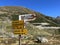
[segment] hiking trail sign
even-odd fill
[[[13,19],[12,24],[13,32],[14,34],[18,34],[19,36],[19,45],[21,45],[21,35],[22,35],[25,34],[23,35],[27,34],[28,30],[27,32],[27,29],[24,28],[24,25],[27,21],[31,21],[36,19],[36,15],[30,14],[27,14],[23,15],[12,15],[12,21]]]
[[[27,29],[24,28],[24,21],[22,20],[18,20],[16,21],[12,21],[12,26],[14,34],[19,34],[24,35],[22,34],[27,34]]]
[[[24,24],[29,21],[35,20],[36,19],[36,15],[34,14],[27,14],[23,15],[12,15],[12,21],[13,19],[12,24],[14,34],[21,34],[19,35],[23,34],[27,34],[27,29],[24,28],[25,25]]]

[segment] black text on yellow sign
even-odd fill
[[[12,21],[12,27],[14,31],[13,30],[14,34],[27,34],[27,29],[24,29],[24,21],[22,20],[18,21],[20,20],[16,21]]]
[[[28,31],[26,30],[28,29],[22,29],[24,30],[20,29],[15,29],[14,32],[14,34],[17,34],[26,35]]]
[[[12,28],[15,29],[23,29],[24,27],[24,21],[23,20],[19,21],[20,20],[16,21],[12,21]]]

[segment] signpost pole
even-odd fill
[[[21,45],[21,35],[19,35],[19,45]]]
[[[21,43],[21,34],[19,34],[19,45],[23,45]],[[22,31],[23,33],[24,24],[23,25]],[[24,23],[24,19],[23,22]]]

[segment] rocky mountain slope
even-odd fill
[[[32,10],[30,10],[26,8],[14,6],[3,6],[5,7],[0,7],[0,17],[3,16],[9,16],[7,17],[11,18],[11,15],[15,15],[28,14],[36,14],[37,16],[36,20],[32,21],[33,22],[47,22],[51,24],[53,26],[60,26],[59,24],[60,24],[60,23],[58,23],[57,23],[55,18],[47,16],[45,16],[45,15],[38,12],[36,12]]]
[[[36,20],[30,22],[30,23],[41,23],[41,22],[47,22],[47,23],[50,23],[51,26],[60,26],[59,23],[56,22],[56,19],[52,17],[46,16],[45,15],[38,12],[36,12],[32,10],[30,10],[26,8],[23,8],[23,7],[17,7],[17,6],[4,6],[4,7],[0,7],[0,21],[7,21],[8,22],[12,20],[12,15],[22,15],[22,14],[35,14],[37,17],[36,17]],[[39,34],[45,33],[48,34],[48,31],[46,32],[46,31],[43,31],[38,29],[39,31],[37,31],[37,29],[34,27],[35,29],[32,28],[32,31],[35,30],[35,34],[36,34],[36,30],[37,32],[41,31],[40,32],[43,32],[38,34]],[[9,24],[4,24],[8,26],[7,28],[9,28]],[[28,25],[27,27],[29,27]],[[30,28],[29,29],[31,30]],[[8,29],[5,29],[8,30]],[[0,26],[1,27],[1,26]],[[31,27],[31,26],[30,27]],[[33,27],[33,26],[32,26]],[[49,34],[50,34],[50,33]]]
[[[18,7],[18,6],[4,6],[4,7],[0,7],[0,38],[3,37],[3,39],[0,39],[0,42],[1,42],[1,40],[3,40],[4,38],[7,38],[7,39],[4,40],[3,43],[4,41],[7,41],[7,40],[10,41],[11,43],[8,43],[4,45],[8,45],[12,43],[12,40],[13,40],[13,42],[17,42],[18,43],[17,41],[18,41],[18,35],[16,35],[13,33],[13,29],[12,29],[12,22],[11,21],[12,21],[12,18],[13,18],[12,15],[22,15],[22,14],[35,14],[37,17],[36,17],[36,20],[29,22],[28,23],[27,22],[25,26],[26,26],[26,28],[28,31],[27,35],[24,35],[24,39],[23,39],[24,41],[23,42],[26,42],[27,41],[29,42],[29,41],[32,42],[33,39],[35,39],[37,36],[43,36],[43,37],[46,37],[49,40],[51,39],[52,40],[53,39],[54,40],[54,39],[57,39],[60,40],[59,36],[60,36],[60,29],[59,30],[54,30],[52,29],[52,30],[46,30],[46,29],[43,30],[43,29],[39,29],[33,25],[32,25],[32,23],[41,23],[41,22],[45,22],[45,23],[47,22],[48,23],[52,26],[60,26],[59,24],[60,24],[58,21],[60,18],[53,18],[54,17],[47,16],[38,12],[36,12],[32,10],[23,7]],[[40,43],[39,43],[38,44],[36,43],[36,45],[38,45],[39,44],[40,45]],[[58,37],[56,35],[59,34]],[[12,38],[12,39],[8,39],[8,38]],[[55,42],[55,41],[52,41]],[[50,45],[50,42],[49,42]],[[57,21],[57,22],[56,22]],[[23,36],[23,35],[22,35]],[[59,42],[60,42],[60,41]],[[30,43],[31,44],[31,43]],[[54,44],[54,43],[53,43]],[[58,43],[57,44],[58,44]],[[16,44],[15,45],[16,45]]]

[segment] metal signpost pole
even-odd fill
[[[19,34],[19,45],[23,45],[21,43],[21,34]],[[24,24],[23,24],[23,28],[21,28],[23,33]],[[24,23],[24,19],[23,22]]]
[[[21,35],[19,35],[19,45],[21,45]]]

